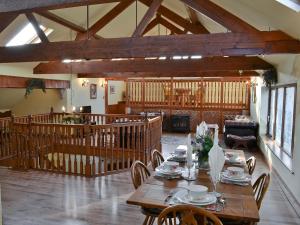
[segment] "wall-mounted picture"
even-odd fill
[[[90,99],[96,99],[97,97],[97,84],[90,84]]]
[[[110,87],[110,94],[115,94],[116,92],[115,87],[116,86],[112,85]]]

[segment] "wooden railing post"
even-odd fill
[[[50,109],[50,123],[53,123],[54,112],[54,108],[52,106]]]
[[[34,161],[32,154],[34,151],[33,147],[38,147],[38,146],[34,146],[33,142],[32,131],[32,115],[28,115],[27,136],[28,134],[28,136],[24,138],[27,138],[27,149],[25,151],[25,155],[26,159],[25,164],[26,169],[29,168],[34,168]],[[40,152],[42,147],[42,146],[39,146],[39,150]]]
[[[90,177],[92,175],[91,172],[90,156],[91,154],[91,126],[89,125],[84,125],[84,129],[85,143],[85,153],[86,159],[85,172],[85,176]]]

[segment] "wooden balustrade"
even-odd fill
[[[149,118],[131,115],[110,115],[80,114],[80,116],[84,116],[89,118],[90,122],[95,122],[99,125],[83,124],[58,124],[66,114],[56,113],[35,116],[25,118],[11,120],[7,118],[0,120],[1,127],[9,128],[7,134],[1,134],[1,154],[10,155],[12,158],[10,166],[23,170],[30,169],[34,169],[60,173],[87,176],[99,176],[122,171],[129,169],[131,165],[135,160],[139,160],[147,164],[150,162],[150,156],[152,148],[161,149],[160,142],[162,127],[161,117]],[[53,123],[46,122],[51,120]]]
[[[200,79],[188,79],[184,80],[172,79],[129,79],[127,82],[126,94],[127,92],[127,105],[131,107],[151,107],[149,108],[158,107],[162,108],[201,109],[248,109],[250,101],[250,78],[204,78]]]

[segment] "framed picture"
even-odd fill
[[[90,84],[90,99],[96,99],[97,97],[97,84]]]
[[[110,94],[115,94],[116,92],[115,87],[116,86],[112,85],[110,87]]]

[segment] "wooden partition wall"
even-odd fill
[[[224,118],[228,115],[242,114],[242,110],[249,110],[250,106],[250,77],[233,77],[231,78],[216,78],[182,79],[169,78],[171,79],[129,79],[126,86],[127,106],[131,108],[132,113],[136,113],[148,111],[162,111],[165,115],[164,121],[167,122],[171,115],[186,114],[190,115],[191,121],[190,129],[194,130],[197,124],[203,120],[209,123],[216,123],[221,127],[223,126]]]
[[[58,113],[20,118],[15,118],[13,122],[8,119],[0,120],[1,128],[0,150],[2,159],[7,158],[6,165],[21,169],[34,169],[60,173],[87,176],[99,176],[122,171],[129,169],[131,165],[135,160],[139,160],[147,164],[150,162],[150,157],[152,149],[156,149],[161,150],[160,140],[161,138],[161,117],[149,118],[145,118],[140,116],[112,115],[81,114],[81,116],[90,117],[91,121],[96,121],[98,125],[66,124],[57,123],[63,118],[63,114]]]

